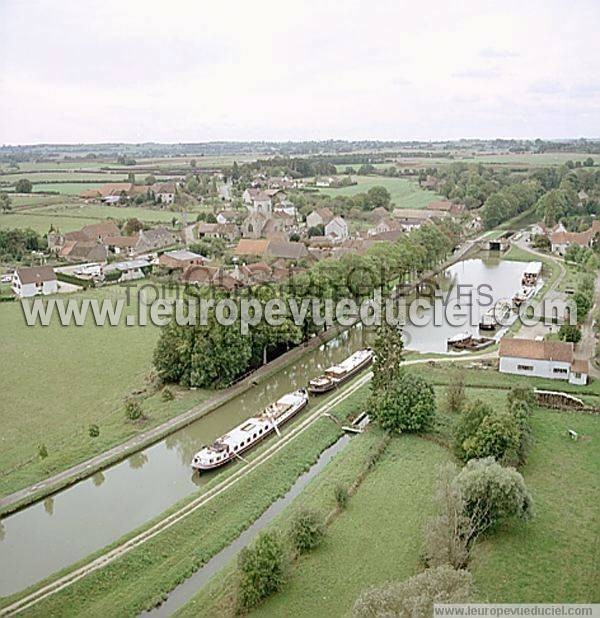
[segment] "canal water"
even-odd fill
[[[123,535],[152,519],[219,473],[202,476],[192,474],[190,462],[195,451],[243,420],[255,414],[285,393],[306,385],[309,380],[331,364],[341,361],[354,351],[369,344],[373,335],[370,330],[354,327],[316,350],[310,352],[265,382],[255,387],[204,417],[123,461],[0,521],[0,597],[19,591],[60,569],[113,542]],[[438,278],[439,287],[453,299],[462,291],[460,307],[468,308],[467,287],[490,285],[494,301],[511,297],[519,289],[524,263],[487,259],[466,260],[455,265]],[[477,327],[449,324],[443,316],[439,323],[420,327],[409,324],[405,327],[407,347],[422,352],[446,352],[446,338],[466,330],[477,331]],[[474,321],[488,307],[479,307],[488,300],[474,297]],[[430,309],[420,312],[427,317]],[[314,405],[314,398],[308,409]]]

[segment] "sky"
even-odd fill
[[[209,2],[202,0],[0,0],[0,144],[111,142],[172,142],[337,139],[434,140],[476,137],[535,138],[600,137],[600,0],[487,1],[481,0],[410,2],[403,0],[288,1],[236,0]]]

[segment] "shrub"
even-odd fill
[[[325,524],[324,519],[321,514],[311,509],[306,508],[297,512],[294,516],[291,523],[290,536],[293,546],[298,553],[302,554],[318,546],[321,542],[325,534]]]
[[[241,610],[247,610],[257,605],[263,600],[280,589],[284,582],[284,553],[282,545],[277,537],[272,533],[265,532],[260,534],[253,546],[243,549],[240,553],[238,560],[238,605]]]
[[[97,438],[100,434],[100,430],[98,425],[96,424],[90,424],[89,427],[89,436],[93,438]]]
[[[373,587],[362,593],[355,602],[352,611],[353,618],[374,618],[382,616],[410,618],[432,616],[434,603],[463,603],[468,601],[471,594],[473,579],[471,574],[464,570],[456,570],[448,565],[429,569],[402,582],[392,582],[380,587]]]
[[[445,395],[445,399],[446,411],[455,413],[462,411],[464,408],[466,403],[465,380],[464,372],[460,369],[455,369],[446,388]]]
[[[133,399],[128,399],[125,403],[124,408],[126,417],[130,420],[134,421],[139,419],[142,415],[142,408],[139,402]]]
[[[492,456],[484,459],[475,459],[468,462],[455,479],[455,486],[464,502],[464,513],[469,518],[470,528],[468,535],[468,542],[472,543],[479,535],[494,527],[503,520],[514,517],[526,519],[531,516],[533,503],[521,474],[512,468],[503,467],[492,458]]]
[[[45,459],[48,455],[48,450],[45,444],[41,443],[38,447],[38,454],[41,459]]]
[[[335,498],[338,508],[342,510],[345,509],[349,500],[349,494],[348,489],[344,486],[340,484],[335,487],[334,494]]]
[[[374,392],[371,403],[373,416],[387,432],[415,432],[427,430],[432,426],[436,409],[434,391],[430,384],[421,377],[407,372],[403,372],[386,388]]]
[[[174,399],[174,395],[172,391],[167,387],[165,387],[162,391],[161,396],[162,400],[166,402],[171,401]]]
[[[571,325],[566,323],[560,326],[558,335],[560,340],[567,342],[577,343],[581,340],[582,334],[580,327],[576,325]]]
[[[460,493],[454,483],[458,470],[454,464],[449,463],[441,467],[435,499],[438,509],[438,514],[427,521],[424,532],[424,560],[428,567],[440,566],[448,564],[457,569],[464,568],[468,562],[469,550],[467,542],[468,519],[464,512],[464,503]]]

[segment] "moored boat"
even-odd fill
[[[535,287],[522,287],[519,292],[516,293],[512,300],[514,305],[518,307],[526,301],[532,298],[535,293]]]
[[[308,391],[313,394],[319,394],[327,392],[349,379],[372,362],[373,356],[373,352],[371,348],[366,348],[356,352],[339,364],[327,368],[321,376],[310,380],[308,387]]]
[[[209,446],[204,447],[193,456],[192,467],[197,470],[202,471],[210,470],[224,465],[252,447],[288,421],[308,404],[308,392],[304,389],[300,389],[294,392],[286,394],[263,410],[258,416],[249,418],[225,435],[220,437]]]
[[[480,317],[479,326],[480,330],[493,330],[499,325],[502,320],[506,320],[510,315],[512,309],[510,304],[506,301],[500,301],[491,307]]]
[[[469,332],[463,332],[449,338],[447,341],[448,347],[457,350],[465,350],[472,351],[479,350],[492,345],[494,342],[494,338],[484,337],[477,337]]]

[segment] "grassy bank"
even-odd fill
[[[404,579],[419,571],[419,557],[422,544],[422,530],[424,522],[432,512],[437,467],[449,458],[447,451],[432,443],[413,436],[403,436],[393,439],[383,457],[349,502],[348,509],[332,522],[324,542],[318,549],[302,558],[290,581],[281,592],[270,599],[251,615],[256,616],[343,616],[351,607],[357,595],[366,587],[396,579]]]
[[[533,417],[534,447],[523,473],[535,500],[536,516],[529,522],[511,522],[481,542],[474,551],[471,566],[476,582],[475,600],[491,602],[598,602],[598,557],[597,553],[598,517],[596,506],[600,497],[597,481],[600,465],[595,455],[600,434],[600,419],[585,415],[577,415],[537,409]],[[284,588],[251,614],[255,616],[343,616],[349,610],[358,594],[368,586],[407,578],[422,568],[419,562],[423,523],[431,511],[436,466],[452,457],[448,451],[418,437],[404,436],[392,441],[381,461],[363,483],[349,505],[331,524],[325,542],[315,551],[301,558]],[[180,618],[196,616],[231,616],[231,603],[226,601],[234,581],[234,565],[230,565],[176,615]],[[301,494],[302,503],[320,507],[331,493],[329,478],[351,466],[340,456]],[[480,397],[496,408],[504,405],[506,392],[499,390],[467,389],[469,399]],[[566,428],[574,428],[583,438],[575,443],[566,436]],[[442,420],[448,434],[453,415],[442,415]],[[285,530],[285,512],[276,524]],[[439,386],[436,390],[440,402],[442,393]]]
[[[221,494],[177,524],[104,568],[91,574],[25,612],[26,615],[46,616],[51,615],[103,615],[136,616],[141,610],[153,606],[165,594],[235,538],[249,525],[278,497],[284,494],[300,474],[315,462],[322,450],[335,441],[342,431],[329,419],[324,418],[317,421],[273,457],[252,471],[226,492]],[[363,408],[368,389],[363,387],[333,409],[333,415],[343,420],[351,413]],[[226,476],[220,476],[196,495],[207,491]],[[259,449],[255,449],[249,459],[254,459],[268,444]],[[224,474],[229,475],[239,468],[238,464],[230,467]],[[6,605],[9,599],[4,599],[1,605]]]
[[[300,506],[315,509],[325,514],[331,512],[335,507],[334,489],[339,485],[349,487],[364,468],[366,459],[381,443],[384,439],[383,433],[375,428],[371,428],[368,432],[355,438],[310,482],[297,499],[271,522],[267,529],[285,532],[293,515]],[[234,614],[235,604],[234,594],[236,573],[236,561],[234,560],[218,573],[184,606],[174,614],[179,618],[186,617],[204,616],[213,618],[225,618]]]

